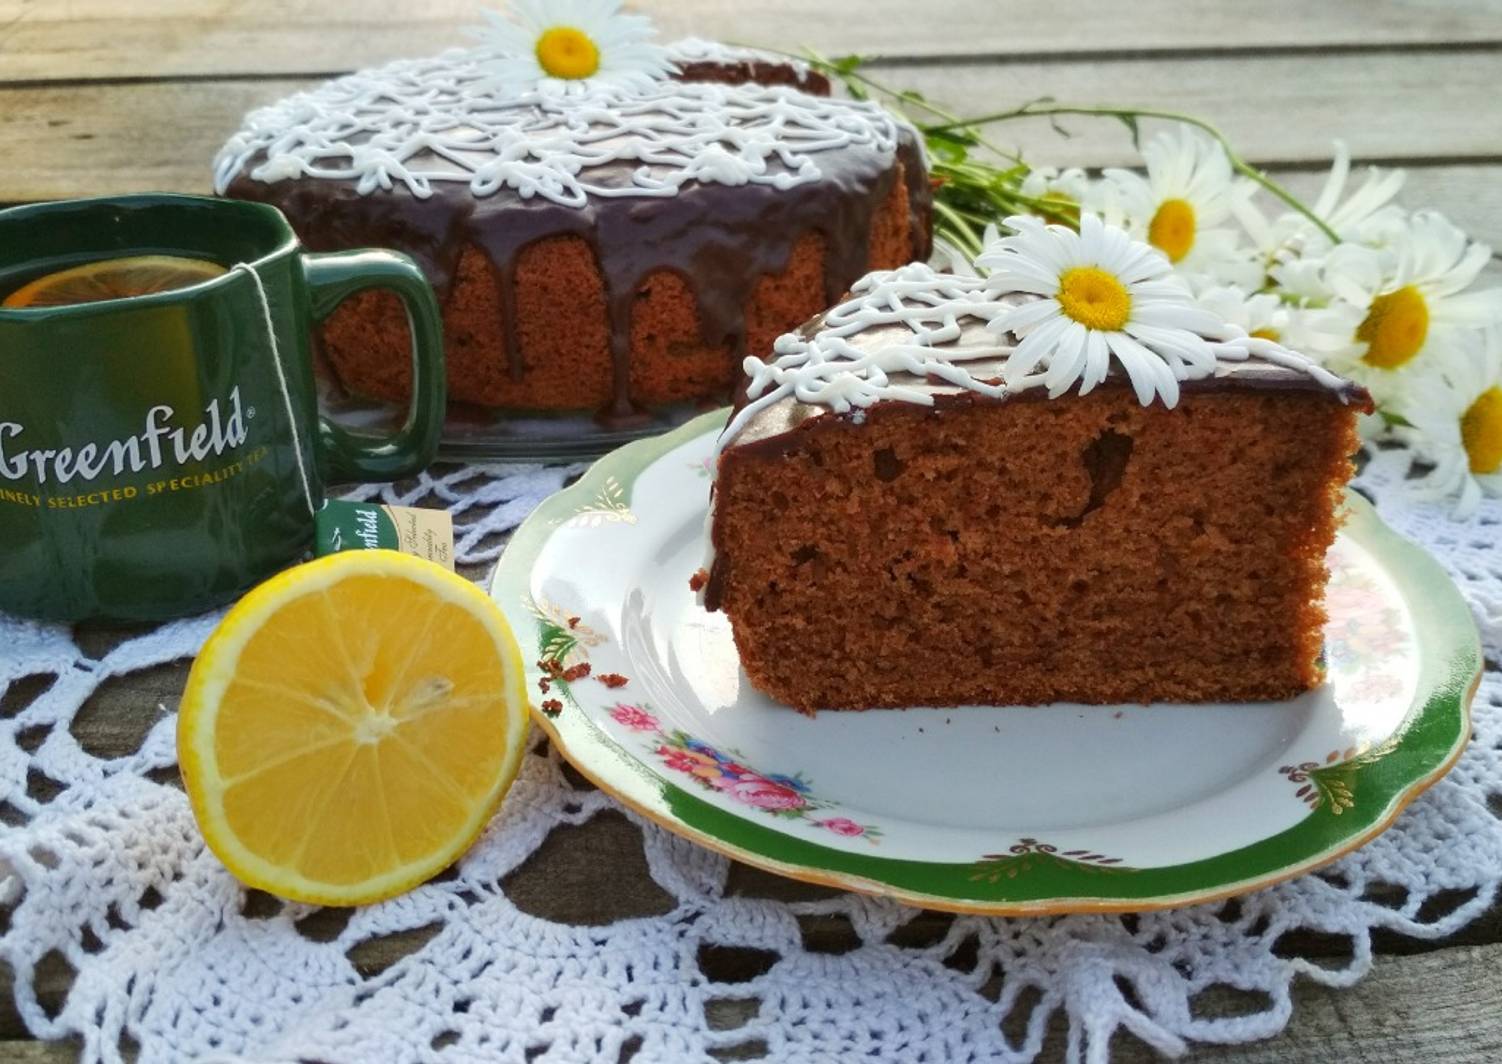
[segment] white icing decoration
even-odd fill
[[[965,364],[1009,358],[1017,346],[987,331],[981,343],[966,341],[965,321],[988,325],[1036,295],[998,291],[992,279],[939,274],[927,265],[913,264],[896,270],[873,272],[854,284],[851,298],[830,310],[814,335],[787,334],[777,339],[771,362],[748,356],[743,366],[749,378],[748,401],[725,428],[718,445],[723,450],[761,410],[786,398],[844,413],[887,400],[933,405],[934,392],[891,379],[893,374],[910,374],[996,398],[1049,384],[1050,394],[1061,394],[1040,370],[997,383],[971,375]],[[1345,381],[1310,360],[1271,341],[1253,337],[1228,324],[1216,336],[1205,338],[1215,358],[1207,364],[1171,360],[1145,348],[1145,355],[1162,360],[1156,371],[1169,373],[1176,381],[1211,377],[1222,364],[1246,362],[1252,355],[1272,364],[1306,373],[1315,382],[1344,396]],[[879,341],[858,342],[862,333],[888,328]],[[1144,406],[1156,397],[1172,408],[1178,395],[1148,394]],[[1085,369],[1080,365],[1069,383],[1080,383]],[[891,326],[904,327],[910,335],[891,334]]]
[[[483,88],[488,76],[482,54],[456,50],[434,58],[402,61],[343,77],[251,113],[214,160],[215,186],[221,195],[260,152],[266,155],[248,174],[266,183],[303,177],[353,181],[362,195],[403,185],[419,198],[431,196],[434,182],[464,182],[477,197],[510,187],[523,197],[539,196],[565,206],[583,206],[591,197],[672,197],[688,182],[770,185],[785,189],[820,179],[819,153],[859,146],[895,156],[902,123],[874,103],[813,96],[785,87],[663,81],[640,93],[598,86],[564,99],[533,93],[503,100]],[[625,161],[640,163],[622,184],[619,169],[596,175],[596,168]]]

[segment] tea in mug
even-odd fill
[[[185,288],[220,276],[226,272],[225,267],[213,261],[165,254],[154,254],[97,260],[45,274],[14,290],[0,304],[5,310],[62,306],[133,297]]]

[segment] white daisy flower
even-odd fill
[[[1052,166],[1039,166],[1031,169],[1024,178],[1019,189],[1022,195],[1034,200],[1049,200],[1051,209],[1043,209],[1038,212],[1052,220],[1073,223],[1080,209],[1092,209],[1092,185],[1084,170],[1074,167],[1061,170]]]
[[[1085,201],[1089,188],[1089,179],[1082,168],[1073,167],[1062,170],[1046,165],[1032,168],[1022,182],[1021,190],[1024,195],[1036,198],[1047,196],[1053,198],[1066,199],[1078,206]]]
[[[1378,167],[1368,167],[1366,181],[1342,203],[1350,168],[1349,149],[1343,141],[1337,140],[1334,144],[1335,153],[1330,174],[1311,210],[1344,240],[1360,240],[1375,222],[1401,216],[1402,210],[1390,202],[1398,195],[1406,179],[1404,170],[1384,170]]]
[[[1336,140],[1330,173],[1310,210],[1344,241],[1378,244],[1386,244],[1385,234],[1394,222],[1402,222],[1403,210],[1391,202],[1401,189],[1406,178],[1405,171],[1370,167],[1362,185],[1342,202],[1350,175],[1350,152],[1345,142]],[[1291,211],[1270,222],[1252,199],[1258,187],[1247,182],[1232,199],[1232,211],[1258,249],[1270,260],[1287,254],[1304,255],[1321,253],[1331,246],[1328,238],[1303,215]]]
[[[1382,402],[1398,395],[1416,365],[1432,352],[1445,352],[1457,342],[1457,333],[1502,321],[1502,289],[1466,292],[1490,258],[1490,248],[1468,240],[1464,233],[1435,211],[1415,212],[1386,249],[1342,243],[1324,257],[1319,274],[1331,297],[1326,308],[1311,314],[1310,346],[1328,364],[1366,384]]]
[[[1197,288],[1231,282],[1251,289],[1262,280],[1262,269],[1234,229],[1218,227],[1231,216],[1233,191],[1238,187],[1228,157],[1218,141],[1191,127],[1183,124],[1174,131],[1157,134],[1142,151],[1147,175],[1119,169],[1107,169],[1104,176],[1111,187],[1105,194],[1106,200],[1115,199],[1125,227],[1134,236],[1147,241],[1166,255],[1180,275]]]
[[[1299,305],[1297,298],[1291,298],[1288,290],[1248,293],[1235,286],[1220,286],[1200,293],[1195,297],[1198,303],[1250,337],[1264,339],[1296,352],[1305,352],[1310,347],[1310,311]]]
[[[1180,380],[1210,375],[1215,369],[1218,346],[1209,342],[1238,335],[1212,313],[1196,305],[1162,253],[1085,212],[1078,232],[1028,216],[1010,217],[1005,224],[1014,231],[985,250],[976,263],[987,270],[987,292],[994,297],[1015,291],[1043,297],[1014,306],[988,323],[988,329],[1020,337],[1001,372],[1009,388],[1020,388],[1041,383],[1053,398],[1076,384],[1084,395],[1105,380],[1113,358],[1124,369],[1139,401],[1147,406],[1157,396],[1170,408],[1177,404]]]
[[[598,86],[642,91],[672,74],[677,69],[666,49],[650,42],[656,31],[648,17],[621,13],[621,0],[510,0],[510,18],[492,11],[483,12],[488,24],[474,35],[481,41],[477,50],[485,59],[493,77],[487,84],[499,95],[510,97],[536,93],[547,95],[573,95]]]
[[[1438,367],[1412,381],[1391,408],[1409,424],[1396,429],[1394,433],[1412,447],[1415,454],[1434,467],[1410,483],[1421,496],[1436,499],[1457,497],[1453,516],[1463,519],[1473,514],[1483,493],[1502,497],[1502,327],[1474,333]]]
[[[1197,296],[1197,302],[1226,322],[1239,328],[1250,336],[1263,338],[1297,349],[1298,345],[1289,335],[1290,331],[1297,332],[1294,310],[1275,293],[1263,292],[1249,294],[1239,287],[1228,285],[1205,290]]]

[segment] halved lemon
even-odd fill
[[[225,274],[225,267],[213,261],[169,255],[146,255],[98,260],[42,276],[8,295],[0,306],[9,309],[19,309],[70,305],[137,296],[187,287]]]
[[[194,813],[208,846],[240,881],[285,898],[331,905],[363,904],[401,893],[449,866],[473,843],[512,784],[524,754],[528,724],[521,652],[502,614],[474,584],[435,564],[393,551],[359,550],[335,554],[284,572],[254,590],[232,609],[202,649],[190,673],[178,721],[178,758]]]

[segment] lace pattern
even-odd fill
[[[85,1061],[117,1061],[134,1045],[141,1061],[482,1061],[689,1060],[755,1041],[776,1061],[844,1059],[1028,1061],[1039,1053],[1050,1016],[1066,1014],[1070,1059],[1104,1062],[1112,1034],[1123,1028],[1167,1054],[1197,1042],[1241,1042],[1275,1035],[1291,1016],[1290,984],[1296,976],[1348,987],[1370,969],[1374,928],[1430,939],[1449,935],[1492,905],[1502,873],[1502,825],[1487,804],[1502,795],[1502,676],[1490,668],[1475,704],[1475,738],[1452,774],[1420,798],[1385,835],[1326,870],[1229,902],[1137,916],[1077,916],[1040,919],[955,918],[939,940],[914,945],[899,932],[916,911],[854,894],[795,904],[728,892],[728,861],[639,820],[647,869],[672,902],[665,914],[584,928],[549,922],[517,909],[499,886],[560,826],[580,824],[615,804],[603,794],[571,787],[557,755],[539,740],[501,813],[454,871],[395,900],[354,911],[332,940],[318,941],[298,929],[311,907],[285,904],[269,915],[249,912],[246,894],[203,847],[175,777],[174,715],[165,704],[129,754],[102,757],[82,745],[69,726],[109,682],[193,654],[218,619],[208,615],[147,630],[103,654],[92,654],[66,629],[0,619],[0,955],[14,969],[16,1008],[38,1038],[81,1037]],[[1414,505],[1404,485],[1407,451],[1375,453],[1358,483],[1395,529],[1430,546],[1475,606],[1490,655],[1502,650],[1502,563],[1494,548],[1502,503],[1488,500],[1472,523],[1452,524],[1440,507]],[[493,561],[511,528],[576,469],[489,465],[434,473],[404,486],[361,489],[362,497],[445,506],[455,513],[461,562]],[[743,1026],[725,1031],[707,1021],[705,1003],[728,993],[702,959],[704,946],[754,947],[775,959],[728,995],[757,1001]],[[363,979],[349,955],[358,945],[420,928],[431,938],[380,974]],[[1332,968],[1273,947],[1297,928],[1350,939],[1351,959]],[[808,951],[798,918],[839,913],[860,944],[841,956]],[[1232,1018],[1202,1018],[1192,1008],[1196,996],[1219,983],[1266,993],[1256,1009]],[[56,952],[77,975],[55,1016],[38,1003],[37,964]],[[1444,916],[1428,920],[1426,901],[1461,898]]]

